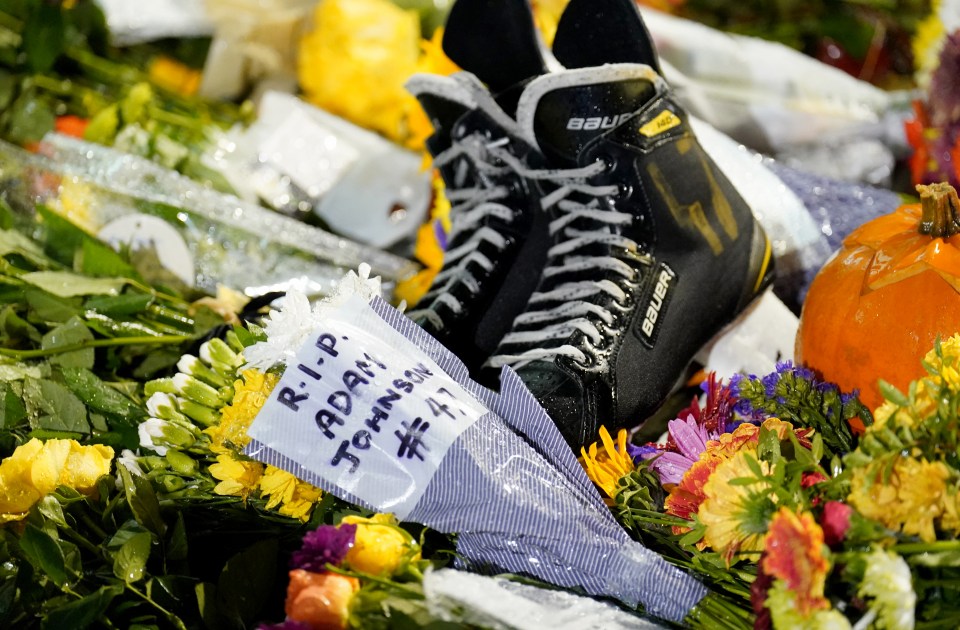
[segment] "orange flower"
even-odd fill
[[[823,555],[824,535],[822,530],[809,513],[798,515],[784,506],[773,516],[765,541],[763,567],[765,572],[785,582],[788,589],[795,595],[798,612],[805,618],[817,610],[828,609],[830,605],[824,594],[826,576],[829,570],[829,562]]]
[[[298,569],[290,571],[285,610],[288,619],[308,624],[315,630],[340,630],[347,627],[351,600],[360,587],[359,581],[355,578],[332,573],[316,573]]]

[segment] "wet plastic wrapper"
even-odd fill
[[[259,103],[257,121],[248,127],[231,129],[205,159],[207,164],[221,173],[242,197],[253,200],[262,199],[276,210],[292,216],[316,214],[332,229],[349,238],[378,247],[387,247],[412,236],[426,218],[432,196],[430,170],[422,168],[422,157],[347,121],[306,103],[294,96],[277,92],[266,92]]]
[[[800,171],[764,157],[722,133],[709,124],[694,118],[691,123],[702,146],[742,196],[770,238],[776,264],[775,293],[788,307],[798,312],[810,283],[847,234],[863,223],[877,216],[891,212],[900,204],[900,197],[893,192],[865,185],[849,183]]]
[[[253,296],[294,288],[312,296],[326,296],[347,270],[367,261],[383,279],[387,297],[397,281],[416,271],[417,266],[408,260],[356,243],[228,195],[221,194],[145,159],[58,134],[49,134],[41,145],[41,155],[31,154],[9,144],[0,144],[0,171],[8,197],[23,212],[32,213],[35,202],[47,204],[114,246],[128,246],[134,250],[153,247],[161,265],[187,285],[213,294],[220,284]]]
[[[405,316],[376,296],[370,301],[353,294],[324,309],[248,432],[252,439],[245,452],[263,462],[279,467],[345,500],[447,533],[458,533],[458,552],[473,565],[526,574],[566,588],[581,588],[590,595],[615,597],[631,607],[641,603],[650,614],[679,622],[706,593],[704,586],[634,540],[618,525],[546,413],[511,369],[502,370],[500,394],[471,381],[462,362]]]
[[[581,630],[585,628],[602,628],[606,630],[652,630],[668,627],[651,620],[630,614],[611,604],[564,591],[550,590],[500,577],[491,577],[450,569],[427,571],[423,580],[424,595],[431,613],[439,619],[499,630],[540,630],[547,627],[553,630]]]
[[[194,0],[151,0],[147,2],[132,2],[128,0],[96,0],[104,13],[111,36],[116,45],[131,45],[168,37],[194,37],[212,34],[213,26],[206,14],[205,3]]]
[[[775,154],[786,147],[808,144],[839,135],[866,135],[883,137],[889,130],[884,123],[885,114],[910,99],[906,94],[887,92],[781,44],[756,38],[726,33],[701,24],[645,8],[643,15],[663,62],[665,78],[676,89],[679,99],[691,112],[757,150]]]

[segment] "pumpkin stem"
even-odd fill
[[[922,215],[919,230],[921,234],[928,234],[936,238],[945,238],[960,233],[960,199],[954,187],[947,183],[938,183],[927,185],[917,185],[916,189],[920,195]]]

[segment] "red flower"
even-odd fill
[[[853,510],[849,505],[836,501],[829,501],[824,506],[823,513],[821,517],[821,526],[823,530],[825,544],[833,548],[838,545],[844,540],[850,525],[850,520]]]
[[[799,515],[787,508],[781,508],[771,521],[765,543],[765,556],[762,562],[763,570],[778,579],[783,580],[795,596],[798,613],[805,617],[820,609],[826,609],[831,606],[824,596],[826,575],[830,564],[823,554],[824,533],[808,512]]]

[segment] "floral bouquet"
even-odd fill
[[[623,432],[616,442],[604,431],[601,444],[584,450],[582,462],[591,478],[603,489],[621,525],[677,565],[697,575],[729,604],[726,615],[689,619],[702,627],[811,628],[954,628],[960,623],[958,512],[958,428],[960,335],[939,344],[924,358],[928,376],[912,383],[907,394],[881,383],[887,401],[871,415],[854,396],[842,394],[831,384],[821,382],[808,370],[785,363],[767,377],[735,376],[727,385],[709,377],[703,407],[696,402],[670,422],[666,441],[641,447],[629,445]]]

